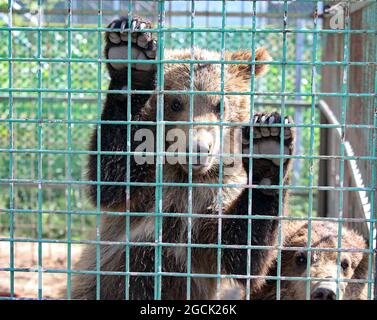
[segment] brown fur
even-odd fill
[[[281,277],[306,277],[306,264],[298,265],[296,262],[299,256],[305,253],[304,248],[308,246],[308,222],[283,222],[283,228],[284,246],[282,252],[281,259]],[[340,262],[347,261],[350,267],[343,269],[341,266],[341,272],[340,277],[345,279],[360,280],[365,280],[361,283],[343,282],[339,282],[339,298],[346,300],[361,300],[366,299],[367,295],[366,291],[367,287],[366,282],[368,271],[368,254],[355,251],[350,252],[341,252]],[[312,221],[311,242],[311,247],[315,249],[337,248],[338,244],[338,223]],[[313,250],[310,272],[310,277],[321,278],[337,278],[337,252]],[[306,281],[281,280],[281,299],[286,300],[302,300],[306,299]],[[367,245],[364,239],[354,231],[343,227],[342,239],[341,241],[342,249],[366,249]],[[276,299],[276,280],[269,280],[259,293],[253,298],[257,299]],[[318,286],[324,283],[330,283],[336,285],[332,282],[323,282],[313,280],[310,284],[311,299],[316,298],[313,294]],[[276,260],[274,265],[269,272],[269,276],[276,276]],[[303,250],[286,250],[289,248],[298,248],[303,248]]]
[[[126,242],[125,217],[108,214],[112,211],[155,212],[155,187],[132,187],[130,199],[124,198],[123,202],[110,201],[108,205],[102,205],[100,237],[102,241]],[[131,233],[128,240],[136,242],[146,242],[150,245],[130,247],[130,272],[154,272],[155,217],[132,217],[130,221]],[[192,187],[192,213],[218,212],[221,208],[225,213],[241,194],[242,188],[222,187],[222,207],[218,202],[219,187]],[[96,266],[96,246],[88,247],[76,269],[95,271],[98,267],[102,271],[110,271],[121,272],[125,270],[125,245],[103,244],[100,251],[100,266]],[[194,66],[194,90],[203,91],[220,91],[221,65],[203,64]],[[250,122],[249,95],[224,95],[224,122]],[[188,213],[188,187],[163,187],[162,194],[163,201],[158,212]],[[165,90],[190,90],[190,64],[165,64],[164,69]],[[220,114],[215,109],[221,99],[219,95],[194,95],[194,121],[220,122]],[[187,244],[188,224],[187,218],[164,217],[162,227],[162,243]],[[218,223],[217,219],[192,217],[192,243],[209,244],[216,244]],[[251,67],[247,65],[225,65],[225,91],[248,91],[250,86],[249,82]],[[189,95],[170,95],[166,94],[164,100],[164,119],[172,121],[189,121]],[[161,251],[163,272],[187,272],[187,249],[183,246],[175,247],[163,247]],[[215,274],[217,249],[199,248],[192,248],[191,253],[191,273],[200,273]],[[73,278],[72,286],[72,299],[94,299],[97,285],[95,275],[80,275]],[[101,289],[100,298],[105,299],[124,299],[124,276],[106,275],[101,277]],[[186,277],[174,277],[162,276],[162,299],[186,299]],[[153,299],[154,276],[130,276],[130,286],[136,289],[130,293],[130,299]],[[216,287],[216,279],[193,277],[191,281],[191,299],[208,299],[213,297]],[[172,165],[165,163],[163,167],[163,182],[188,183],[187,174],[180,165]],[[208,171],[193,175],[193,183],[219,183],[218,160],[214,159],[211,167]],[[156,121],[157,95],[152,95],[134,119],[146,121]],[[131,169],[131,180],[155,183],[155,165],[147,165],[143,167]],[[244,166],[236,166],[232,174],[223,176],[222,184],[247,184],[247,174]],[[200,60],[220,59],[219,53],[196,49],[193,57]],[[165,59],[191,59],[190,50],[165,52]],[[244,51],[233,53],[226,53],[226,58],[240,60],[251,60],[251,53]],[[169,108],[172,99],[179,99],[185,108],[182,112],[174,113]],[[256,60],[271,60],[265,49],[261,48],[256,51]],[[199,126],[207,132],[214,131],[215,140],[219,133],[219,126]],[[266,66],[259,65],[254,68],[256,77],[265,72]],[[224,135],[228,137],[232,136],[235,127],[224,127]],[[187,132],[188,126],[177,126]],[[97,139],[94,134],[92,145],[96,144]]]

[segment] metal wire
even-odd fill
[[[19,272],[37,274],[37,300],[45,297],[44,274],[66,274],[66,296],[71,299],[72,275],[86,274],[96,276],[96,298],[101,299],[101,275],[124,276],[124,299],[130,299],[130,279],[134,276],[148,276],[154,279],[154,300],[163,299],[163,277],[186,277],[186,299],[192,298],[192,278],[215,278],[217,283],[216,297],[220,299],[222,279],[245,279],[247,300],[252,298],[250,281],[263,276],[251,274],[251,250],[277,250],[277,274],[263,277],[276,283],[276,299],[282,299],[282,281],[305,281],[306,299],[311,299],[311,282],[316,281],[335,281],[337,285],[336,299],[341,297],[340,284],[362,282],[368,285],[368,299],[376,298],[377,290],[375,249],[377,165],[377,30],[376,2],[359,9],[364,11],[362,24],[366,28],[352,29],[353,12],[349,8],[350,1],[345,1],[344,29],[322,29],[319,13],[316,8],[312,20],[313,28],[292,28],[289,23],[291,1],[282,1],[281,27],[259,28],[257,18],[265,15],[258,11],[258,1],[250,1],[252,12],[241,12],[251,19],[251,26],[233,27],[226,18],[232,15],[225,0],[218,0],[219,12],[215,14],[221,18],[221,27],[200,27],[197,18],[203,16],[194,0],[190,1],[188,27],[167,26],[167,1],[161,0],[155,1],[158,24],[148,32],[154,33],[158,41],[157,60],[143,60],[143,64],[155,64],[157,69],[156,90],[132,90],[131,66],[140,60],[130,59],[106,59],[103,55],[103,33],[112,30],[104,27],[103,18],[107,13],[102,0],[97,1],[97,21],[95,26],[75,26],[73,22],[75,0],[66,1],[65,26],[48,25],[43,20],[43,11],[47,2],[37,0],[37,26],[19,26],[13,17],[21,12],[14,10],[14,0],[8,0],[6,24],[0,24],[0,35],[7,35],[5,42],[7,49],[0,57],[0,67],[6,66],[8,70],[6,82],[0,77],[0,139],[3,126],[6,130],[5,140],[0,143],[0,164],[6,163],[6,173],[0,170],[0,189],[7,189],[5,201],[0,200],[0,222],[5,221],[5,228],[0,226],[0,243],[9,243],[9,264],[0,266],[0,271],[9,274],[9,296],[0,299],[16,299],[15,280]],[[224,96],[250,96],[250,115],[262,108],[280,108],[281,123],[272,125],[281,131],[279,155],[255,154],[252,145],[248,155],[225,153],[222,143],[220,153],[212,155],[219,158],[219,181],[215,183],[194,183],[192,177],[192,156],[204,156],[193,152],[192,130],[189,131],[189,153],[170,153],[165,151],[164,141],[166,125],[216,125],[220,127],[220,141],[224,138],[224,126],[250,125],[250,139],[253,143],[254,129],[264,125],[225,121]],[[280,161],[279,184],[266,186],[248,184],[248,213],[229,216],[223,212],[223,188],[246,188],[241,184],[228,184],[223,182],[223,161],[225,157],[249,158],[248,180],[253,181],[253,160],[269,157]],[[282,250],[297,250],[302,248],[284,248],[283,224],[288,221],[308,221],[307,255],[307,274],[302,277],[288,277],[282,274]],[[246,47],[254,53],[263,38],[271,35],[280,36],[280,52],[273,52],[274,61],[256,61],[254,54],[251,61],[225,60],[225,53],[232,40],[231,34],[248,36]],[[363,280],[343,279],[341,269],[341,254],[345,252],[360,252],[368,254],[368,278]],[[221,65],[220,91],[197,91],[194,85],[194,66],[201,63]],[[220,95],[220,120],[216,122],[194,122],[194,98],[198,95]],[[157,95],[157,121],[133,121],[131,116],[131,94]],[[337,252],[337,277],[324,279],[310,276],[311,256],[316,251]],[[101,129],[103,125],[127,125],[127,151],[101,151]],[[164,100],[167,93],[188,95],[190,106],[189,121],[166,121],[164,113]],[[131,150],[131,128],[134,124],[156,127],[156,152],[139,153]],[[312,225],[314,221],[334,222],[338,225],[337,248],[317,248],[312,246]],[[227,65],[251,65],[250,88],[246,91],[225,92],[225,72]],[[164,182],[164,158],[169,155],[189,156],[188,183]],[[101,181],[101,157],[106,155],[127,156],[126,179],[122,182]],[[255,215],[252,211],[253,192],[264,189],[279,191],[278,216]],[[131,182],[131,157],[137,155],[156,156],[155,182]],[[278,244],[269,246],[252,245],[253,223],[262,219],[278,220]],[[102,212],[101,207],[101,185],[126,187],[126,207],[124,212]],[[193,210],[193,191],[195,187],[218,188],[219,213],[205,214]],[[165,64],[189,64],[190,72],[190,86],[185,90],[165,90]],[[110,93],[127,95],[127,120],[101,120],[101,114],[104,97]],[[349,249],[341,243],[345,224],[369,224],[369,248]],[[155,212],[132,212],[130,208],[130,191],[133,186],[155,187]],[[223,223],[228,219],[247,219],[247,243],[243,245],[224,245],[222,238]],[[125,246],[124,272],[104,271],[101,267],[101,248],[104,244]],[[308,131],[308,149],[304,154],[284,155],[284,129],[289,127]],[[223,274],[222,258],[224,249],[243,249],[247,254],[247,268],[245,274]],[[163,212],[163,190],[167,187],[183,187],[187,189],[187,212]],[[154,251],[154,265],[152,272],[134,272],[130,267],[130,247],[151,246]],[[127,63],[127,89],[107,90],[104,64],[117,62]],[[125,217],[124,241],[108,241],[101,238],[101,219],[104,215]],[[187,220],[187,243],[168,243],[163,240],[164,219],[173,217]],[[284,163],[288,159],[308,162],[307,184],[283,185]],[[212,274],[198,273],[193,270],[192,248],[216,249],[216,271]],[[131,242],[131,217],[154,217],[154,241]],[[345,137],[349,128],[369,133],[371,138],[370,149],[361,154],[347,155],[345,148]],[[196,219],[215,219],[217,226],[217,241],[211,245],[193,241],[193,225]],[[94,245],[96,249],[96,265],[94,270],[76,270],[73,264],[73,245]],[[284,207],[284,191],[306,191],[307,211],[300,216],[285,216]],[[184,248],[187,259],[186,272],[165,272],[163,268],[163,253],[166,248]],[[220,59],[196,60],[194,52],[203,34],[215,34],[220,48]],[[339,183],[335,185],[318,185],[316,165],[320,161],[339,161]],[[44,244],[66,245],[67,260],[62,269],[46,268],[44,261]],[[37,245],[37,265],[33,268],[17,267],[14,244],[31,243]],[[370,217],[355,216],[344,204],[348,194],[366,191],[370,204]],[[187,34],[185,46],[190,49],[191,58],[187,60],[164,58],[171,37],[178,33]],[[341,134],[336,143],[340,153],[321,154],[316,150],[319,131],[339,129]],[[353,80],[350,73],[352,67],[371,68],[373,75],[373,88],[359,92],[350,89]],[[318,103],[320,99],[339,99],[340,115],[337,123],[319,123],[318,118],[321,113]],[[337,216],[330,216],[316,212],[315,198],[319,192],[337,193]],[[57,57],[48,56],[43,37],[53,32],[66,34],[65,55]],[[331,61],[320,60],[325,41],[330,35],[342,39],[343,59]],[[359,61],[351,54],[352,37],[361,35],[372,38],[373,54]],[[347,185],[347,160],[369,169],[370,175],[363,186]],[[335,91],[318,89],[321,70],[329,67],[336,68],[341,80],[339,89]],[[76,206],[75,188],[96,186],[97,200],[95,208]],[[303,60],[290,56],[290,47],[296,45],[291,35],[303,34],[311,40],[311,52]],[[66,67],[63,85],[47,87],[43,69],[50,63]],[[97,151],[86,150],[87,141],[75,146],[76,127],[96,128],[97,136]],[[65,234],[63,238],[45,236],[45,215],[65,218]],[[290,66],[308,68],[308,91],[299,91],[290,85]],[[75,231],[75,220],[82,217],[93,218],[96,235],[94,240],[77,237]],[[370,118],[362,117],[360,122],[350,123],[347,118],[352,106],[350,102],[351,97],[373,101],[360,112],[371,114]],[[90,181],[76,172],[82,172],[78,157],[97,156],[97,181]],[[82,56],[75,54],[75,37],[82,34],[96,38],[94,54]],[[20,32],[36,37],[36,55],[19,54],[15,40]],[[265,63],[275,70],[275,86],[259,85],[255,79],[255,68]],[[94,66],[95,74],[89,86],[76,87],[74,78],[75,68],[81,64],[86,67]],[[17,82],[18,64],[36,64],[35,82],[24,87]],[[66,201],[63,207],[46,207],[45,189],[62,186]],[[36,218],[35,236],[17,234],[18,215]],[[65,158],[65,175],[46,175],[47,156]],[[306,108],[309,115],[305,123],[285,124],[284,119],[292,107]],[[18,174],[18,157],[30,157],[36,161],[36,175],[24,176]],[[51,135],[50,125],[63,125],[66,144],[51,145],[45,142],[46,135]],[[34,202],[27,207],[18,207],[18,191],[26,186],[36,190]],[[36,143],[19,143],[16,134],[20,126],[31,126],[36,134]],[[75,107],[84,102],[94,106],[89,118],[75,118]],[[64,117],[46,112],[46,107],[59,102],[65,110]],[[134,14],[135,2],[129,1],[126,6],[129,26]],[[302,0],[318,8],[320,0]],[[17,108],[21,101],[33,107]],[[128,45],[128,57],[132,57],[132,47]],[[302,103],[292,102],[296,97],[301,97]],[[132,43],[131,32],[128,32],[128,44]],[[10,217],[3,221],[1,215]]]

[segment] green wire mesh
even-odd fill
[[[277,273],[276,277],[267,277],[277,281],[277,300],[281,297],[281,280],[305,280],[307,300],[310,296],[310,260],[309,258],[306,278],[282,278],[281,273],[282,220],[308,220],[308,254],[310,258],[311,222],[318,220],[338,222],[339,235],[345,222],[368,225],[369,250],[368,299],[373,298],[376,208],[377,120],[377,55],[376,28],[377,24],[376,3],[368,1],[359,9],[361,25],[354,26],[352,10],[346,11],[343,29],[333,29],[323,24],[317,8],[335,3],[310,0],[295,1],[312,7],[314,15],[305,17],[305,25],[299,27],[291,22],[297,14],[292,1],[279,1],[279,9],[267,18],[259,13],[258,1],[245,1],[247,8],[243,7],[246,23],[241,26],[227,23],[232,16],[230,1],[216,0],[218,24],[214,26],[198,24],[200,1],[175,1],[187,5],[187,24],[183,27],[168,23],[172,15],[170,6],[174,1],[126,1],[123,8],[130,20],[134,14],[140,14],[140,3],[149,4],[156,23],[152,31],[158,39],[158,55],[156,60],[144,62],[157,64],[157,78],[158,110],[156,122],[151,124],[157,127],[157,159],[155,184],[130,182],[130,168],[128,164],[126,185],[128,197],[132,185],[148,185],[156,188],[155,233],[155,269],[153,273],[155,299],[161,299],[161,281],[164,276],[187,276],[187,298],[191,293],[191,277],[217,278],[218,295],[222,278],[253,278],[249,265],[246,276],[221,274],[221,253],[226,246],[221,242],[222,211],[218,216],[218,243],[209,245],[191,243],[192,217],[192,188],[199,185],[192,182],[192,174],[186,184],[163,182],[164,131],[169,122],[164,120],[164,63],[190,63],[191,73],[190,90],[168,92],[190,95],[190,120],[181,124],[193,125],[193,96],[199,94],[218,94],[219,92],[195,91],[193,85],[193,66],[198,60],[165,60],[163,50],[171,48],[188,48],[201,47],[222,53],[221,59],[204,62],[221,64],[222,77],[224,73],[224,50],[248,49],[253,51],[259,46],[268,44],[273,47],[269,75],[257,83],[253,73],[250,82],[250,92],[232,92],[233,95],[250,95],[250,114],[263,110],[277,110],[283,115],[294,115],[298,107],[302,112],[302,120],[294,125],[301,134],[300,152],[290,157],[301,163],[300,172],[295,172],[293,183],[288,186],[279,185],[279,223]],[[104,98],[109,91],[105,63],[124,61],[130,66],[135,60],[106,60],[103,55],[103,37],[105,26],[117,12],[109,7],[112,1],[95,1],[94,12],[89,12],[91,24],[74,23],[78,1],[29,1],[25,11],[35,11],[35,24],[26,23],[22,18],[25,13],[17,7],[18,0],[0,1],[0,244],[7,244],[7,261],[0,260],[0,274],[6,275],[10,299],[17,296],[16,278],[18,273],[33,273],[37,275],[37,299],[44,299],[44,278],[49,274],[66,274],[67,298],[71,299],[71,275],[90,272],[73,269],[74,246],[87,244],[96,245],[97,262],[95,270],[90,273],[96,275],[98,300],[101,286],[100,247],[101,207],[99,199],[95,208],[86,199],[85,188],[91,184],[97,185],[97,200],[100,196],[102,182],[87,181],[84,169],[88,155],[94,153],[87,150],[89,135],[95,129],[101,138],[101,112]],[[162,242],[162,218],[177,215],[188,218],[187,244],[171,244]],[[162,212],[162,190],[164,186],[188,187],[188,214]],[[162,272],[162,247],[184,246],[187,250],[187,270],[186,274]],[[216,274],[193,274],[191,266],[191,249],[197,247],[217,249]],[[370,217],[351,216],[344,204],[349,196],[362,191],[367,192],[370,208]],[[126,208],[126,212],[114,212],[110,214],[126,216],[125,272],[112,274],[125,275],[125,299],[129,299],[129,282],[132,273],[129,266],[130,228],[130,217],[149,213],[135,213]],[[46,244],[66,246],[66,259],[64,268],[45,267],[43,258]],[[16,244],[36,244],[37,260],[33,268],[18,267],[16,261]],[[329,160],[339,161],[338,184],[320,184],[318,178],[322,173],[319,162]],[[350,130],[359,130],[367,146],[360,154],[349,155],[346,151],[344,136]],[[343,138],[337,141],[338,153],[321,154],[319,150],[323,141],[319,134],[340,128]],[[349,184],[346,163],[355,159],[365,170],[365,186],[353,186]],[[370,81],[364,78],[365,86],[361,91],[350,91],[351,68],[371,68]],[[319,106],[321,100],[334,103],[338,108],[337,123],[324,123]],[[336,216],[326,216],[320,209],[321,194],[336,193]],[[321,84],[322,71],[329,67],[343,77],[339,87],[325,88]],[[341,60],[326,60],[326,40],[335,35],[342,56]],[[355,59],[350,45],[357,35],[365,37],[366,57]],[[248,245],[239,247],[247,250],[250,263],[251,237],[252,219],[250,202],[248,215],[236,217],[248,220]],[[290,204],[290,216],[283,213],[283,189],[289,189],[292,194]],[[133,122],[129,111],[126,121],[105,122],[126,125],[129,138]],[[58,22],[44,22],[44,13],[50,11],[62,19]],[[351,109],[353,113],[364,112],[361,121],[352,123],[347,117]],[[220,129],[225,125],[240,125],[223,121],[224,102],[222,94]],[[219,187],[219,202],[222,203],[222,179],[218,183],[199,186]],[[351,103],[353,98],[363,102],[363,110],[356,110]],[[298,67],[301,71],[301,82],[297,88],[294,81]],[[95,240],[88,240],[88,229],[97,231]],[[132,103],[129,90],[111,90],[115,93],[128,93],[128,104]],[[280,143],[280,164],[284,162],[284,144]],[[295,57],[298,45],[304,48],[300,59]],[[271,25],[261,25],[259,20],[271,18]],[[133,154],[129,148],[124,153],[129,160]],[[338,255],[338,284],[340,277],[340,255]],[[246,296],[250,297],[250,280],[246,288]],[[128,68],[127,81],[131,83],[131,68]],[[352,1],[342,1],[352,9]],[[280,182],[284,167],[280,165]],[[225,93],[223,80],[220,93]],[[149,94],[153,92],[144,90],[139,93]],[[254,66],[259,63],[254,60],[249,63]],[[341,251],[341,236],[337,244]],[[151,245],[139,241],[136,245]],[[107,152],[99,152],[98,159]],[[188,141],[192,148],[192,136]],[[96,170],[100,177],[100,166]],[[100,137],[97,143],[100,151]],[[250,187],[249,198],[253,195]]]

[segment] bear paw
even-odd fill
[[[294,128],[289,126],[282,128],[278,126],[271,126],[269,125],[281,124],[281,117],[279,113],[274,112],[272,113],[266,113],[254,114],[253,123],[258,125],[253,127],[253,154],[263,155],[263,158],[253,158],[253,184],[269,186],[274,185],[283,185],[286,181],[288,176],[290,165],[292,159],[279,157],[281,154],[281,132],[284,136],[283,155],[293,155],[295,133]],[[275,194],[279,189],[272,189],[259,189],[266,194]],[[249,141],[250,133],[250,127],[246,127],[244,133],[244,140]],[[246,143],[243,149],[243,153],[250,154],[249,143]],[[284,122],[284,126],[294,123],[289,117],[285,117]],[[283,164],[283,174],[282,181],[280,181],[280,165]]]
[[[107,32],[105,37],[106,43],[105,54],[107,59],[128,59],[128,55],[129,51],[128,47],[129,33],[132,35],[130,37],[131,41],[131,54],[133,60],[152,60],[156,58],[157,45],[157,41],[152,37],[152,33],[145,31],[152,28],[151,22],[145,18],[135,17],[131,20],[131,26],[129,26],[129,19],[126,17],[122,17],[113,21],[112,21],[108,27],[110,29],[114,29],[114,31]],[[150,72],[155,70],[156,68],[155,64],[133,63],[130,68],[140,71]],[[126,69],[128,67],[128,63],[124,62],[111,62],[110,66],[116,70]]]

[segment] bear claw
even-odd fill
[[[276,124],[281,124],[281,117],[279,113],[275,112],[271,113],[256,114],[253,119],[253,124],[257,124],[253,128],[253,154],[263,155],[262,157],[255,158],[253,162],[253,183],[268,186],[280,184],[279,180],[280,172],[279,167],[282,163],[284,167],[283,181],[288,175],[288,165],[291,159],[283,158],[279,157],[283,151],[284,155],[293,155],[295,131],[292,126],[285,126],[293,123],[289,117],[285,117],[284,122],[284,127],[278,126],[270,126]],[[250,127],[246,127],[244,133],[244,141],[243,154],[250,154],[249,145]],[[261,189],[262,192],[269,195],[274,194],[277,190],[268,188],[270,189]],[[282,151],[281,149],[281,133],[283,129],[284,144]]]
[[[151,60],[155,59],[157,50],[157,43],[150,32],[144,32],[152,27],[150,22],[142,18],[136,17],[132,18],[131,27],[127,28],[129,23],[127,16],[122,18],[117,19],[110,23],[108,28],[115,30],[106,33],[107,48],[106,53],[108,59],[120,60],[124,60],[128,59],[128,52],[129,54],[128,46],[129,34],[131,34],[131,60]],[[148,71],[146,72],[154,71],[156,68],[155,64],[137,63],[131,64],[131,68],[141,71]],[[114,69],[119,70],[127,68],[129,64],[126,62],[110,62],[110,64]]]
[[[274,113],[256,114],[253,119],[253,123],[258,125],[253,127],[253,140],[254,144],[253,149],[253,153],[258,154],[266,155],[266,159],[271,160],[275,165],[280,166],[280,159],[275,157],[268,157],[268,155],[281,155],[280,140],[281,127],[277,126],[269,126],[267,125],[281,124],[281,115],[275,112]],[[284,155],[291,155],[293,151],[293,146],[294,130],[292,127],[288,126],[283,128],[284,136]],[[289,117],[285,117],[284,121],[284,125],[293,124]],[[248,139],[250,132],[250,127],[247,127],[245,133]],[[244,151],[248,152],[248,148]],[[283,159],[284,163],[287,159]]]

